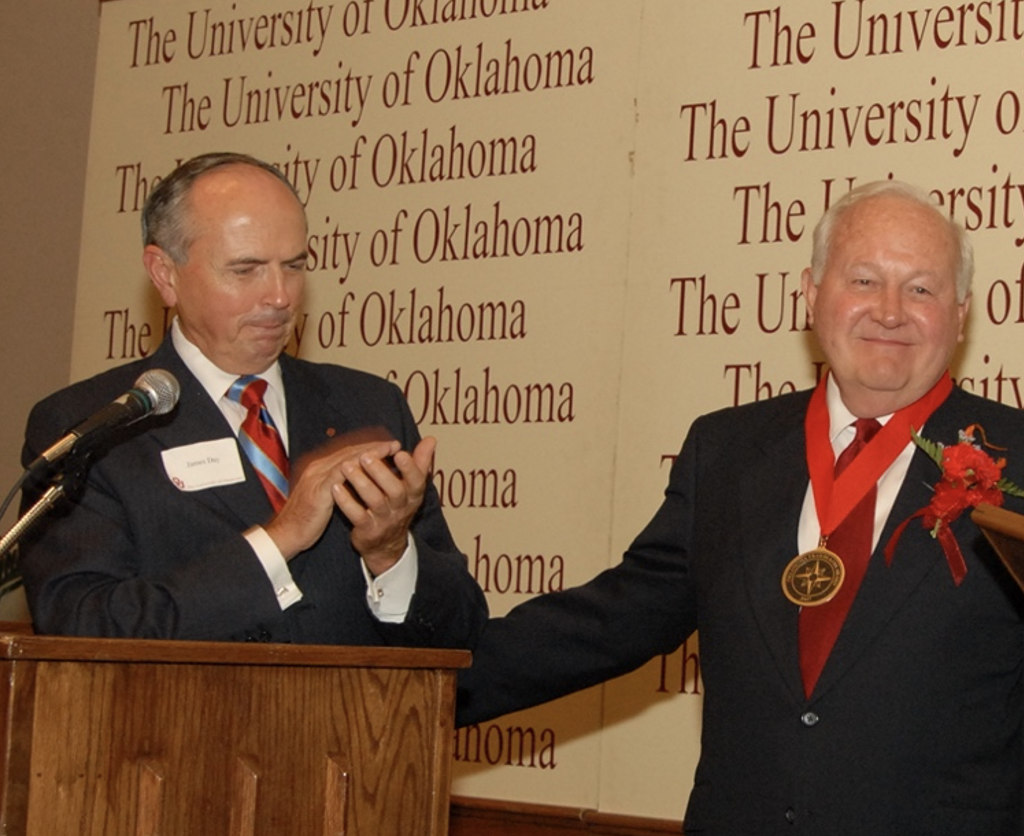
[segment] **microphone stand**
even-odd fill
[[[37,502],[23,515],[0,541],[0,559],[4,556],[17,542],[24,533],[31,528],[40,517],[50,509],[64,496],[65,492],[63,484],[59,483],[48,488]]]
[[[89,453],[68,456],[65,462],[65,468],[32,506],[21,517],[0,540],[0,586],[11,576],[17,573],[17,566],[9,566],[7,555],[23,535],[34,526],[42,516],[50,510],[64,497],[75,500],[83,485],[88,465]]]

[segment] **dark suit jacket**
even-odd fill
[[[145,369],[164,368],[178,379],[182,392],[177,407],[165,416],[150,416],[126,428],[94,457],[80,501],[56,509],[22,547],[26,595],[35,626],[41,632],[73,635],[374,645],[384,643],[420,646],[471,646],[487,614],[484,598],[453,542],[434,491],[429,490],[413,528],[419,552],[419,583],[404,625],[378,623],[365,603],[366,583],[350,541],[348,523],[338,511],[318,543],[288,564],[305,597],[282,612],[267,576],[241,532],[270,518],[273,510],[247,458],[239,451],[247,479],[241,483],[192,492],[178,491],[166,474],[160,454],[165,449],[234,436],[221,412],[166,340],[151,357],[106,372],[56,393],[38,404],[29,416],[23,459],[26,465],[68,429],[127,390]],[[356,430],[384,433],[411,450],[420,437],[399,389],[375,376],[336,366],[280,357],[288,410],[290,456],[293,462],[331,439]]]
[[[798,609],[784,598],[779,584],[784,568],[797,551],[797,523],[808,481],[803,424],[809,393],[804,392],[703,417],[694,423],[671,474],[663,505],[618,564],[582,587],[533,599],[488,624],[469,671],[460,678],[460,723],[475,722],[597,683],[674,649],[699,627],[704,694],[701,756],[685,819],[686,833],[737,836],[792,834],[1019,836],[1022,832],[1022,722],[1024,718],[1024,598],[966,513],[952,526],[969,567],[961,587],[955,587],[943,550],[916,519],[901,537],[890,568],[881,552],[897,524],[926,505],[941,471],[921,450],[916,452],[865,579],[814,693],[806,700],[801,686],[797,642]],[[1024,486],[1024,414],[956,389],[925,425],[926,438],[955,444],[958,430],[978,422],[992,443],[1007,447],[1005,477]],[[1021,512],[1021,500],[1008,499],[1007,507]]]

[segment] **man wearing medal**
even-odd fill
[[[831,207],[816,227],[811,266],[803,273],[804,300],[830,371],[815,389],[705,415],[693,423],[673,468],[663,504],[617,565],[580,587],[534,598],[488,624],[470,670],[460,678],[460,724],[476,722],[549,700],[632,670],[699,631],[705,692],[700,761],[683,823],[687,836],[826,836],[1020,836],[1024,831],[1024,596],[971,519],[968,506],[978,498],[955,483],[911,433],[954,450],[966,432],[977,443],[967,451],[995,468],[1006,482],[1024,485],[1024,413],[955,388],[948,373],[969,310],[973,255],[965,235],[919,189],[886,180],[858,188]],[[1010,510],[1024,511],[1024,501],[1004,491],[989,485]]]

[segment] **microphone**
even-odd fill
[[[150,414],[160,415],[170,412],[177,403],[180,393],[180,385],[172,374],[164,370],[156,369],[144,372],[135,382],[134,386],[122,395],[76,426],[49,448],[29,466],[28,472],[37,473],[44,470],[73,451],[84,451],[105,440],[116,429],[130,424]]]

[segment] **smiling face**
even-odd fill
[[[186,261],[177,264],[164,250],[152,243],[145,248],[143,258],[147,271],[167,306],[176,307],[183,332],[219,369],[236,374],[258,374],[273,364],[289,340],[303,295],[307,249],[307,230],[303,208],[288,188],[271,174],[253,166],[234,163],[201,175],[193,184],[184,202],[189,242]]]
[[[802,282],[810,320],[847,407],[858,417],[875,417],[891,413],[921,398],[945,372],[963,332],[970,296],[958,303],[956,289],[957,245],[949,225],[938,213],[903,196],[885,194],[866,198],[850,207],[838,220],[819,285],[814,285],[810,269],[804,271]]]

